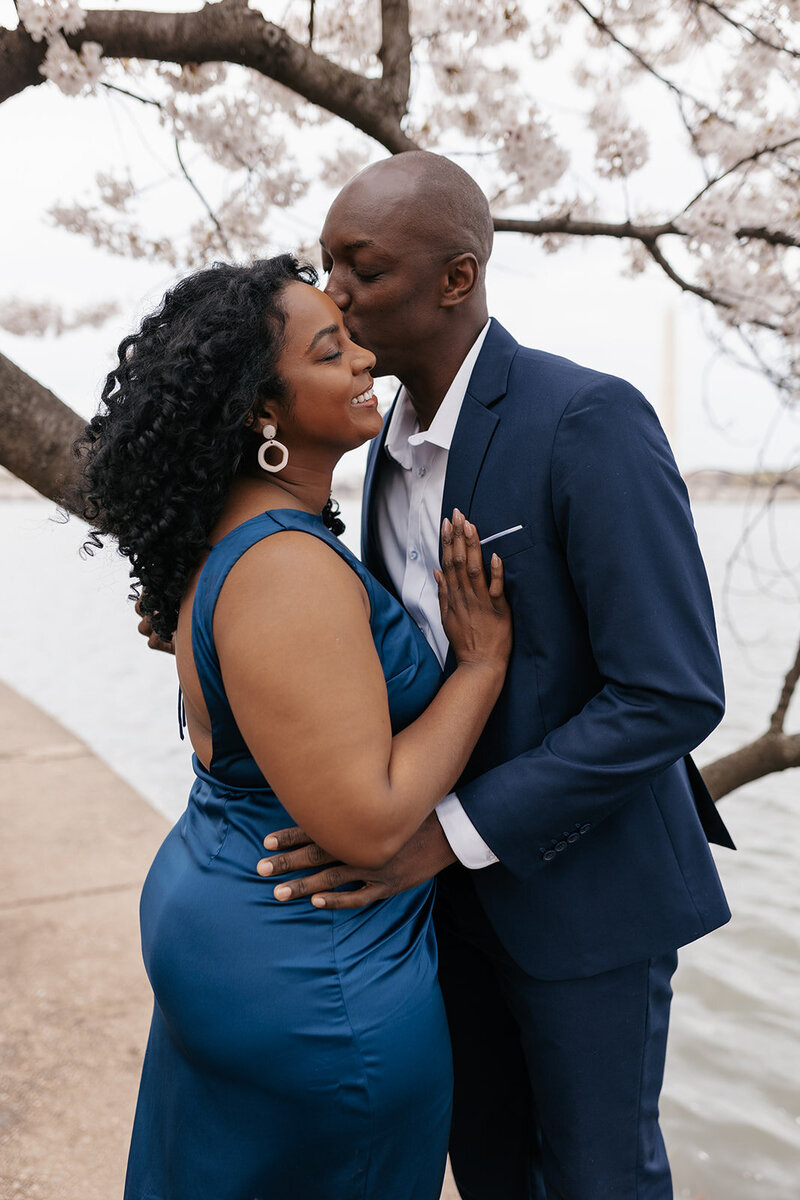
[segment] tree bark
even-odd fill
[[[78,51],[85,42],[99,43],[106,57],[171,62],[175,64],[225,62],[252,68],[365,132],[394,153],[418,147],[400,128],[408,90],[398,52],[402,42],[399,26],[405,5],[386,2],[384,52],[391,75],[389,82],[352,72],[296,41],[282,28],[236,0],[223,0],[193,12],[171,13],[122,10],[87,10],[84,29],[65,38],[72,49]],[[0,30],[0,103],[23,89],[46,82],[39,69],[46,53],[46,43],[34,43],[23,29]]]
[[[44,386],[28,375],[4,355],[0,354],[0,464],[43,495],[59,504],[65,503],[65,494],[75,484],[78,474],[78,463],[72,449],[75,440],[85,427],[85,421]]]
[[[722,798],[739,787],[768,775],[795,767],[800,767],[800,734],[771,733],[767,732],[752,742],[727,755],[720,758],[703,768],[702,776],[714,800],[718,802]]]

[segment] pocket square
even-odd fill
[[[523,529],[523,525],[519,524],[488,536],[480,540],[480,545],[485,545],[504,536],[518,531]]]

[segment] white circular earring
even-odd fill
[[[266,425],[261,432],[265,440],[260,447],[258,453],[259,466],[265,471],[271,473],[278,473],[286,466],[289,456],[288,448],[282,443],[276,440],[277,428],[273,425]],[[273,447],[277,448],[281,456],[280,461],[274,464],[268,463],[266,456],[268,451]]]

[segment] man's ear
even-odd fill
[[[450,259],[446,264],[442,279],[441,307],[452,307],[461,303],[474,293],[480,281],[480,270],[476,256],[470,252],[463,252]]]

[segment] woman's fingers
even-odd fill
[[[470,585],[467,573],[467,554],[465,528],[465,520],[459,509],[454,509],[452,523],[446,519],[443,523],[442,539],[443,543],[442,566],[449,595],[449,602],[451,606],[458,604],[464,605],[467,601],[467,589]]]
[[[502,561],[496,553],[491,556],[488,586],[478,530],[458,509],[454,509],[452,520],[445,518],[442,525],[442,571],[434,573],[438,588],[440,605],[443,615],[457,605],[467,606],[471,597],[485,601],[488,595],[496,611],[504,614],[507,610],[507,602],[504,592],[504,575]]]
[[[495,608],[499,612],[504,612],[507,607],[507,599],[504,592],[504,574],[502,561],[497,554],[493,552],[490,564],[490,575],[489,594]]]
[[[480,597],[485,599],[487,588],[481,548],[477,530],[470,522],[464,520],[463,524],[466,553],[466,572],[471,590]]]
[[[446,620],[449,610],[448,590],[443,573],[435,568],[433,572],[435,581],[437,585],[438,597],[442,622]]]

